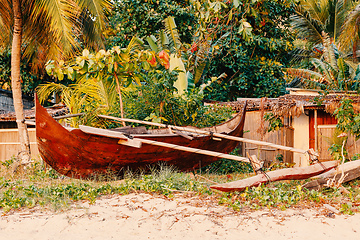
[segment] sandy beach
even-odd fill
[[[119,195],[103,197],[90,206],[88,202],[78,202],[68,210],[56,213],[40,208],[26,209],[2,214],[0,222],[0,239],[18,240],[22,239],[26,240],[77,239],[176,239],[261,239],[317,239],[360,239],[360,213],[352,216],[344,215],[337,215],[323,209],[290,209],[283,211],[277,210],[245,211],[234,211],[224,206],[220,206],[210,199],[195,197],[188,197],[180,195],[170,199],[163,196],[157,196],[141,193],[139,194]]]

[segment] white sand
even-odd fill
[[[98,199],[94,205],[90,205],[86,202],[80,202],[70,210],[60,213],[54,213],[39,209],[22,210],[3,214],[0,221],[0,240],[32,239],[41,240],[59,239],[63,240],[74,239],[78,240],[97,239],[124,239],[128,240],[137,239],[194,239],[198,240],[209,239],[244,239],[248,240],[255,239],[274,239],[279,240],[286,239],[313,240],[346,239],[353,240],[360,239],[360,213],[352,216],[342,215],[333,215],[334,218],[328,217],[322,209],[312,210],[304,210],[290,209],[285,211],[271,210],[248,212],[235,212],[225,207],[220,206],[210,200],[179,196],[172,199],[144,194],[132,194],[123,196],[119,195]]]

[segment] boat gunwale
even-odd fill
[[[239,111],[236,115],[226,121],[214,126],[209,127],[199,128],[191,126],[185,126],[188,128],[193,128],[194,130],[199,129],[197,130],[205,131],[209,132],[210,135],[212,132],[218,133],[229,134],[235,130],[241,123],[241,120],[242,114],[244,110],[243,111]],[[116,129],[105,129],[116,132],[123,133],[132,137],[139,137],[137,138],[144,137],[170,137],[179,136],[179,134],[173,133],[163,133],[165,134],[158,133],[152,134],[150,129],[150,132],[146,134],[129,134],[125,132],[114,130]],[[176,129],[176,130],[186,134],[192,137],[197,137],[195,138],[210,136],[207,134],[205,134]],[[228,131],[215,131],[219,128],[226,127],[232,123],[232,122],[236,122],[237,124],[232,129],[228,127]],[[66,127],[60,124],[62,127],[66,129],[70,133],[75,130],[82,130],[79,128]],[[161,128],[155,130],[159,131],[163,130],[165,131],[169,131],[169,128]],[[174,126],[177,127],[181,128],[184,126]],[[237,118],[240,118],[240,121],[237,121]],[[56,119],[52,118],[56,121],[57,123]]]

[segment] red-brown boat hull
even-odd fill
[[[78,178],[85,178],[92,177],[97,174],[113,173],[117,174],[126,169],[133,169],[146,168],[150,165],[162,161],[175,166],[182,171],[192,170],[209,164],[218,160],[218,158],[161,147],[145,144],[140,148],[136,148],[118,144],[119,139],[106,137],[85,133],[78,129],[75,129],[70,131],[66,129],[53,119],[41,105],[37,101],[36,108],[36,131],[39,151],[42,159],[58,172],[69,177]],[[210,136],[193,137],[195,139],[190,140],[178,135],[154,136],[150,135],[145,138],[143,134],[140,138],[190,147],[220,152],[225,153],[229,153],[234,150],[238,143],[234,141],[223,139],[221,141],[215,140]],[[236,127],[227,134],[242,137],[245,118],[245,109],[242,114],[235,117],[238,122]]]

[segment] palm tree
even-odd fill
[[[286,69],[288,77],[300,80],[305,85],[309,85],[310,87],[333,91],[360,91],[360,64],[349,61],[342,57],[340,52],[336,57],[335,50],[335,46],[331,44],[330,37],[324,31],[322,35],[323,40],[322,45],[323,45],[321,58],[311,58],[310,62],[313,66],[312,70],[308,69],[292,68]]]
[[[1,30],[0,40],[4,47],[10,47],[11,42],[11,79],[14,105],[19,133],[20,149],[21,153],[18,157],[21,163],[27,163],[30,159],[30,146],[24,116],[22,98],[20,72],[20,63],[22,53],[29,56],[33,56],[33,59],[41,59],[35,65],[39,66],[47,60],[53,58],[59,59],[69,57],[80,48],[81,44],[89,42],[92,46],[96,46],[100,39],[102,26],[105,19],[105,10],[110,8],[110,0],[71,0],[67,1],[53,0],[0,0],[0,32]]]
[[[300,0],[296,9],[296,13],[291,17],[291,21],[293,29],[297,32],[298,36],[310,42],[315,45],[323,42],[322,32],[326,32],[329,35],[333,42],[337,41],[340,35],[342,27],[344,23],[348,13],[353,7],[353,0]]]
[[[341,49],[345,50],[351,48],[352,48],[352,52],[355,59],[357,56],[356,49],[357,51],[358,44],[360,40],[360,4],[357,5],[355,5],[349,13],[342,27],[342,30],[339,38],[341,45],[340,44]]]

